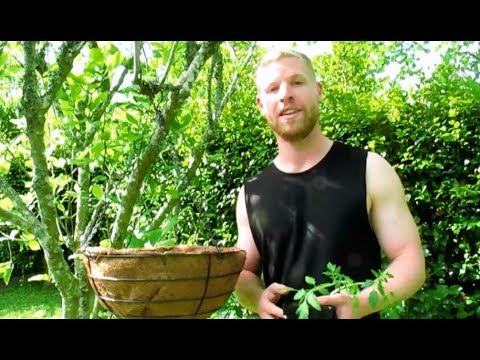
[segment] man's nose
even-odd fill
[[[279,93],[279,100],[282,102],[291,98],[291,90],[289,85],[288,84],[284,84],[280,86]]]

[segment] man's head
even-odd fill
[[[274,132],[283,139],[292,142],[302,140],[312,131],[318,120],[318,105],[321,97],[322,89],[320,83],[316,81],[315,74],[310,59],[303,54],[292,50],[275,50],[267,54],[259,64],[256,75],[256,81],[258,93],[257,104]]]
[[[261,60],[257,68],[256,74],[256,78],[257,90],[259,84],[260,76],[261,78],[263,68],[274,62],[284,58],[297,58],[303,62],[307,71],[311,76],[314,81],[316,77],[310,58],[304,54],[294,50],[290,49],[276,49],[267,53]]]

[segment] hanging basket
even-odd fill
[[[245,261],[246,252],[235,247],[225,248],[180,245],[175,247],[146,249],[109,249],[97,247],[88,247],[84,249],[84,263],[87,269],[90,283],[102,306],[121,318],[206,318],[224,305],[233,291]]]

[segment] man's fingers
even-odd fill
[[[282,309],[277,306],[272,304],[270,312],[274,317],[275,318],[286,318],[286,317],[283,312],[283,309]]]
[[[276,303],[280,300],[281,296],[287,294],[289,291],[285,285],[276,283],[273,283],[265,289],[263,295],[262,293],[260,308],[263,309],[261,317],[265,319],[274,318],[287,318],[283,313],[283,309],[277,306]]]
[[[288,293],[289,291],[289,290],[285,285],[277,283],[272,283],[269,288],[273,291],[271,292],[280,295],[284,295]]]
[[[349,295],[344,293],[340,293],[338,294],[321,296],[317,297],[317,299],[320,305],[326,305],[335,306],[340,305],[346,302],[346,301],[349,297]]]
[[[273,319],[275,318],[271,315],[267,313],[263,313],[261,317],[263,319]]]
[[[261,318],[266,319],[276,319],[281,318],[286,319],[286,317],[283,313],[283,310],[277,306],[273,304],[271,304],[268,308],[268,310],[262,314]]]
[[[329,295],[325,295],[327,296],[321,296],[317,297],[317,301],[318,301],[320,305],[334,305],[331,302],[331,296]]]

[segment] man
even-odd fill
[[[257,104],[275,135],[278,147],[278,156],[261,173],[247,180],[240,190],[237,205],[238,246],[246,251],[247,257],[235,289],[240,304],[263,318],[286,318],[280,305],[289,286],[297,289],[305,287],[304,279],[306,275],[316,278],[317,284],[326,280],[323,274],[328,262],[341,267],[342,273],[360,282],[372,278],[371,270],[381,270],[381,249],[390,261],[386,271],[393,276],[384,285],[385,290],[394,294],[374,308],[367,301],[372,288],[363,289],[359,296],[359,306],[353,306],[353,297],[343,292],[317,297],[319,305],[334,306],[337,318],[361,318],[371,314],[378,318],[378,312],[393,302],[409,298],[420,289],[425,280],[425,261],[416,225],[407,205],[401,181],[389,163],[378,154],[331,140],[323,134],[318,123],[318,108],[322,95],[321,83],[317,82],[311,62],[305,55],[292,50],[271,52],[264,57],[257,71]]]

